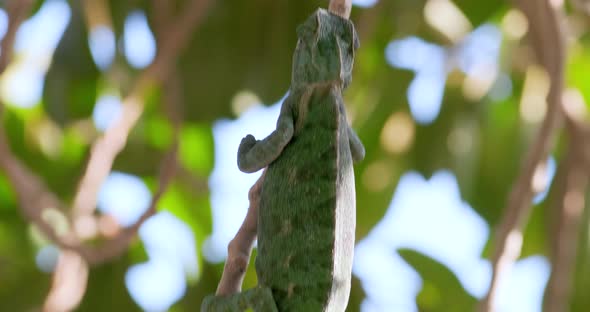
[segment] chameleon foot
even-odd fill
[[[271,290],[266,287],[257,287],[243,292],[225,297],[210,295],[205,298],[201,306],[201,312],[270,312],[279,312],[274,301]]]

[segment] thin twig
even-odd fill
[[[71,251],[64,251],[60,253],[53,277],[51,287],[43,305],[43,312],[54,312],[73,311],[80,303],[85,293],[86,287],[88,280],[89,269],[88,265],[80,255]]]
[[[547,113],[518,178],[512,190],[503,216],[496,233],[495,247],[493,251],[492,265],[493,271],[489,290],[480,307],[483,311],[494,311],[495,298],[499,282],[510,270],[520,253],[522,234],[522,230],[528,221],[532,208],[531,202],[534,195],[532,184],[533,177],[539,165],[545,162],[554,144],[556,132],[560,127],[562,116],[561,99],[563,88],[563,76],[565,51],[563,38],[557,12],[552,8],[548,0],[539,1],[529,0],[515,0],[515,4],[525,15],[529,21],[530,37],[538,62],[546,69],[551,81],[549,92],[547,98]]]
[[[138,230],[144,222],[156,213],[157,204],[166,191],[171,181],[175,174],[177,165],[178,143],[178,137],[176,134],[174,143],[169,152],[165,157],[162,163],[158,180],[158,187],[152,199],[149,207],[132,226],[127,228],[113,238],[94,248],[86,248],[78,249],[84,256],[89,263],[93,265],[99,264],[107,261],[119,255],[126,250],[129,245],[133,240]]]
[[[329,6],[329,10],[330,12],[338,15],[346,19],[348,19],[350,16],[352,4],[352,0],[330,0]]]
[[[7,13],[9,17],[9,21],[7,30],[1,44],[0,65],[0,73],[3,73],[12,57],[14,41],[16,37],[16,33],[20,25],[24,20],[28,14],[34,1],[32,0],[11,0],[7,6]]]
[[[0,126],[0,165],[14,189],[22,212],[25,218],[37,225],[46,236],[60,245],[75,245],[78,243],[76,239],[70,236],[66,236],[60,237],[49,223],[43,218],[42,213],[43,209],[61,209],[63,205],[38,176],[34,174],[19,160],[13,155],[9,148],[8,142],[3,127]]]
[[[257,225],[258,211],[260,200],[260,195],[265,175],[265,170],[262,175],[252,187],[249,192],[249,200],[250,204],[247,213],[246,217],[237,233],[228,246],[228,257],[225,264],[222,276],[217,288],[216,295],[221,296],[225,296],[240,292],[242,284],[249,262],[254,242],[257,235]]]
[[[90,215],[94,210],[96,206],[97,195],[100,187],[110,172],[115,158],[121,150],[125,147],[128,135],[135,124],[138,120],[143,110],[143,106],[142,99],[133,97],[125,99],[121,114],[113,126],[109,127],[102,136],[93,144],[85,173],[80,182],[73,203],[73,207],[74,219],[84,215]]]
[[[551,258],[552,268],[544,298],[544,311],[561,312],[569,311],[569,302],[573,284],[572,280],[576,259],[578,243],[580,235],[580,223],[585,204],[585,192],[587,188],[589,175],[586,166],[583,148],[586,144],[584,137],[577,133],[575,127],[567,127],[570,138],[570,143],[568,147],[568,155],[562,163],[565,168],[564,181],[555,181],[563,185],[556,185],[557,189],[554,206],[556,215],[557,224],[552,232]]]
[[[578,120],[581,118],[573,118],[573,116],[566,116],[566,124],[568,132],[571,137],[575,137],[579,145],[577,146],[580,150],[580,155],[583,157],[585,168],[590,173],[590,124],[583,120]]]

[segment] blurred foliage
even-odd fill
[[[357,57],[353,83],[344,95],[354,124],[367,150],[366,160],[355,167],[357,182],[357,238],[362,239],[383,216],[390,202],[399,177],[408,170],[416,170],[427,177],[437,170],[447,168],[457,174],[462,196],[491,226],[496,225],[535,128],[521,121],[518,108],[523,82],[522,51],[507,43],[503,48],[500,67],[511,76],[514,92],[505,100],[494,102],[487,97],[474,101],[463,97],[460,85],[447,83],[440,116],[428,126],[417,125],[411,148],[401,153],[391,153],[382,147],[381,134],[388,117],[397,112],[409,113],[406,91],[413,77],[411,72],[391,68],[384,56],[385,47],[391,40],[413,35],[440,45],[450,45],[447,39],[427,24],[422,14],[425,1],[381,1],[372,8],[354,8],[351,19],[355,21],[361,42]],[[206,179],[213,167],[214,153],[211,125],[220,118],[234,118],[231,103],[235,93],[244,90],[252,91],[265,103],[275,103],[289,88],[292,52],[296,43],[295,27],[318,6],[326,6],[327,1],[257,1],[215,1],[176,65],[181,77],[183,124],[180,130],[180,160],[183,168],[168,190],[159,206],[185,221],[194,232],[199,253],[199,279],[189,285],[186,297],[173,307],[173,311],[193,311],[199,307],[202,298],[215,290],[223,265],[206,263],[202,257],[201,246],[213,228]],[[66,202],[71,200],[88,156],[91,139],[79,132],[91,122],[93,106],[100,91],[117,86],[124,93],[141,70],[132,69],[119,52],[111,69],[106,72],[99,71],[90,55],[85,21],[78,1],[68,1],[72,8],[71,21],[56,51],[45,81],[42,105],[32,109],[8,109],[3,116],[13,151]],[[51,275],[39,271],[35,264],[36,245],[32,242],[29,225],[22,219],[10,186],[0,172],[0,311],[28,311],[40,305],[50,285]],[[172,142],[174,129],[156,97],[132,133],[126,147],[115,162],[114,170],[137,174],[155,186],[160,161]],[[87,292],[79,311],[134,311],[139,309],[124,287],[125,269],[146,257],[137,241],[125,256],[91,270]],[[420,273],[425,285],[417,300],[421,311],[465,311],[476,302],[463,289],[454,275],[439,263],[414,251],[404,250],[399,253]],[[586,40],[575,43],[568,60],[567,86],[577,87],[590,104],[590,43]],[[475,28],[485,22],[499,23],[509,8],[504,1],[483,1],[457,0],[456,4]],[[524,238],[523,255],[547,254],[545,201],[536,209]],[[584,290],[590,286],[590,250],[587,235],[582,235],[573,307],[582,312],[589,303]],[[131,10],[144,9],[152,22],[153,12],[148,1],[127,1],[111,0],[110,11],[117,39],[121,36],[125,17]],[[476,143],[468,155],[456,156],[449,148],[449,137],[455,128],[466,122],[473,125],[470,129]],[[43,122],[55,125],[61,143],[57,153],[47,153],[36,140],[36,133]],[[349,311],[356,311],[364,295],[359,281],[354,279]],[[243,287],[256,284],[252,264]],[[176,0],[178,12],[186,1]],[[376,184],[366,182],[376,179],[385,182]],[[487,247],[484,256],[490,256]]]
[[[407,249],[398,250],[401,257],[419,272],[424,281],[421,292],[417,295],[417,303],[420,311],[441,311],[441,306],[446,311],[466,311],[475,309],[476,299],[467,294],[457,278],[443,265],[417,252]]]

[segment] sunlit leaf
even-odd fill
[[[63,137],[61,154],[61,158],[66,162],[72,164],[79,163],[82,159],[85,154],[87,145],[84,141],[80,134],[75,129],[71,128],[66,130]]]
[[[588,73],[590,73],[590,54],[588,48],[582,45],[578,45],[572,50],[567,67],[566,73],[567,73],[566,79],[568,86],[575,87],[583,94],[587,107],[590,107],[590,81],[588,78]]]
[[[0,174],[0,210],[7,209],[12,206],[15,202],[15,195],[13,194],[12,187],[9,183],[6,176]]]
[[[149,143],[158,148],[163,149],[169,147],[172,142],[173,136],[173,130],[171,124],[165,119],[161,116],[155,115],[150,118],[146,120],[146,133]]]
[[[211,129],[204,126],[193,124],[187,124],[181,129],[180,136],[180,160],[185,167],[195,173],[202,175],[206,175],[211,169],[213,165],[213,141]]]
[[[421,311],[439,311],[443,312],[452,311],[471,311],[475,307],[476,299],[470,296],[461,285],[459,281],[450,270],[434,260],[415,251],[408,249],[402,249],[397,252],[415,269],[419,272],[424,282],[422,290],[418,296],[417,302]]]

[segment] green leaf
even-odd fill
[[[171,144],[173,140],[173,129],[171,124],[162,116],[157,115],[153,115],[145,121],[145,129],[148,142],[155,147],[160,149],[164,149],[168,148]]]
[[[79,132],[75,128],[69,127],[65,132],[63,137],[62,146],[61,157],[63,161],[69,164],[75,164],[81,162],[83,157],[85,154],[87,145]]]
[[[14,194],[12,191],[12,187],[9,182],[5,176],[0,174],[0,210],[8,209],[14,205],[16,199]]]
[[[213,140],[211,127],[193,124],[188,124],[183,126],[180,133],[180,159],[183,166],[193,172],[205,177],[213,166]]]
[[[423,288],[417,298],[417,303],[420,311],[428,311],[433,312],[438,311],[450,312],[455,311],[459,312],[468,311],[472,311],[476,303],[476,299],[469,295],[462,286],[457,278],[448,268],[436,261],[418,252],[408,249],[400,249],[398,252],[402,258],[418,271],[423,280]]]
[[[590,105],[590,81],[588,78],[588,73],[590,73],[590,54],[587,48],[582,45],[576,45],[574,49],[572,49],[566,71],[566,79],[567,85],[577,88],[583,95],[586,105]]]

